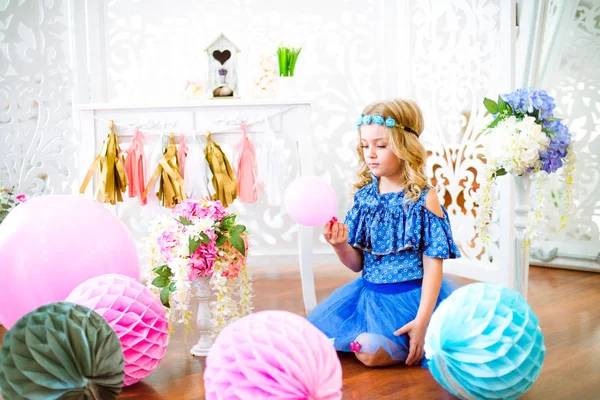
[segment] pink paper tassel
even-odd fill
[[[148,200],[142,197],[145,189],[144,162],[144,145],[143,141],[144,137],[136,126],[131,146],[126,151],[127,155],[125,165],[125,169],[129,184],[129,197],[138,197],[141,205],[146,205]]]
[[[244,121],[241,126],[243,132],[243,136],[241,140],[235,148],[237,162],[236,169],[237,172],[236,177],[238,184],[238,199],[244,203],[252,203],[257,201],[257,178],[258,172],[255,148],[248,136],[247,125]]]
[[[180,174],[182,178],[185,178],[184,174],[185,166],[186,161],[188,152],[188,146],[185,144],[184,137],[183,133],[180,137],[178,152],[178,159],[180,170]]]

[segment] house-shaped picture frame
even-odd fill
[[[207,56],[207,69],[208,73],[207,82],[207,93],[210,98],[236,98],[238,95],[237,56],[240,50],[237,46],[222,33],[205,49]]]

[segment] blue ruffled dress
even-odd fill
[[[409,339],[407,334],[396,337],[392,333],[416,317],[420,302],[423,273],[423,256],[446,259],[460,257],[460,253],[453,239],[447,211],[442,207],[444,218],[440,217],[425,208],[426,188],[416,202],[405,201],[403,192],[379,194],[378,181],[374,179],[372,183],[362,188],[355,194],[353,207],[347,214],[345,221],[349,231],[348,243],[352,246],[363,251],[364,258],[362,276],[339,288],[328,298],[317,306],[307,319],[334,341],[335,350],[350,352],[350,343],[367,334],[372,338],[378,338],[377,343],[372,343],[370,351],[374,352],[382,346],[395,360],[404,361],[408,355]],[[437,304],[452,293],[454,287],[444,277]]]

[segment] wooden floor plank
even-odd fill
[[[540,377],[523,399],[600,399],[600,274],[584,272],[532,267],[530,277],[529,302],[539,318],[547,348],[547,354]],[[388,368],[375,369],[367,368],[358,362],[352,354],[340,354],[343,371],[343,400],[398,399],[454,399],[434,380],[428,370],[415,367],[396,366]],[[204,359],[189,357],[188,350],[194,343],[193,336],[184,339],[183,329],[178,329],[172,338],[168,351],[158,370],[143,382],[125,389],[119,399],[181,399],[195,400],[204,399],[203,376],[205,364]],[[303,315],[302,299],[299,279],[295,275],[272,279],[257,279],[254,286],[256,295],[256,310],[280,309]],[[322,300],[334,290],[352,278],[346,273],[332,276],[318,276],[316,282],[318,299]],[[5,331],[0,327],[0,337]]]

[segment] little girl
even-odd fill
[[[367,106],[357,122],[360,143],[357,149],[360,163],[353,208],[348,212],[344,224],[332,219],[325,227],[324,237],[333,247],[341,262],[354,272],[362,272],[362,276],[338,289],[308,316],[308,320],[333,340],[335,348],[339,351],[353,351],[361,362],[368,366],[385,366],[404,362],[409,365],[422,363],[424,353],[424,336],[433,311],[454,289],[442,276],[442,259],[461,257],[453,240],[448,214],[441,205],[435,191],[428,186],[424,170],[426,153],[418,138],[424,127],[422,113],[414,102],[398,99],[374,103]]]

